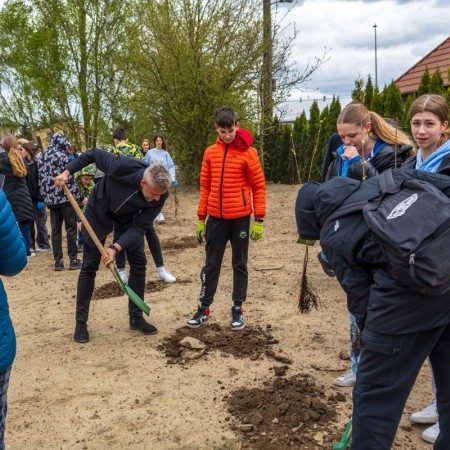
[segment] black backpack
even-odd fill
[[[405,179],[399,184],[395,184],[391,169],[379,174],[379,180],[381,195],[365,204],[362,209],[368,227],[378,239],[389,266],[388,271],[394,278],[417,292],[427,295],[440,295],[450,290],[450,199],[430,183],[413,179]]]

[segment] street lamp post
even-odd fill
[[[377,75],[377,27],[376,22],[373,26],[375,33],[375,88],[378,88]]]

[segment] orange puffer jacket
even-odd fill
[[[207,148],[204,154],[200,178],[200,198],[197,211],[199,220],[204,220],[207,215],[223,219],[235,219],[250,215],[254,209],[255,219],[262,219],[266,212],[266,185],[264,176],[257,152],[252,146],[252,135],[246,130],[238,129],[235,138],[232,143],[226,144],[218,137],[215,144]]]

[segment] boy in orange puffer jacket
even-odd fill
[[[207,148],[204,154],[200,178],[200,197],[197,212],[198,217],[197,238],[200,244],[206,238],[206,261],[201,273],[202,285],[200,295],[200,304],[197,311],[186,325],[191,328],[197,328],[207,321],[210,313],[209,308],[213,301],[217,288],[223,256],[227,242],[231,241],[232,253],[233,281],[231,330],[239,330],[244,328],[242,304],[246,300],[248,281],[247,261],[248,257],[249,235],[252,240],[261,240],[263,233],[263,221],[266,210],[266,183],[257,152],[252,146],[252,137],[249,131],[240,128],[235,112],[230,107],[224,107],[216,111],[215,119],[218,136],[215,144]],[[254,212],[255,221],[250,228],[250,214]]]

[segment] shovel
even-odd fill
[[[133,291],[121,278],[115,265],[110,263],[109,267],[120,288],[136,305],[139,308],[148,316],[150,312],[150,307],[140,298],[138,294]],[[99,251],[102,255],[106,253],[105,249],[99,240],[76,201],[66,184],[63,185],[65,193],[80,219]]]
[[[336,444],[333,444],[333,450],[346,450],[348,447],[351,441],[352,435],[352,420],[351,418],[348,424],[342,437],[340,442]]]

